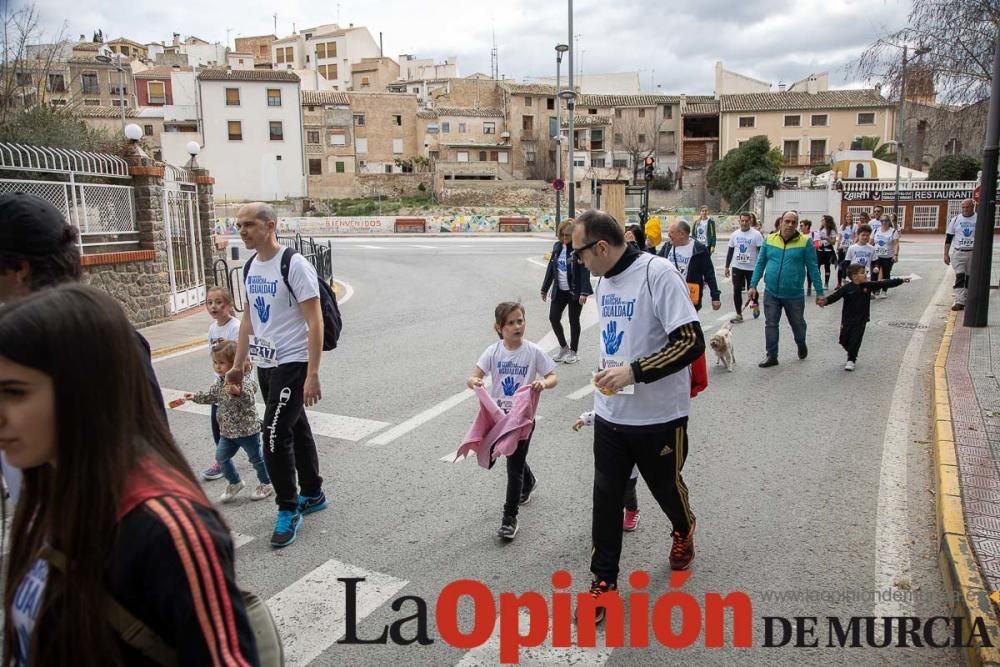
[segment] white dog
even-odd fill
[[[735,361],[734,348],[731,331],[733,325],[729,321],[714,334],[710,338],[710,346],[717,355],[717,364],[723,364],[729,372],[734,372]]]

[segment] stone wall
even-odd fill
[[[440,203],[449,206],[476,207],[545,208],[552,206],[554,197],[551,187],[543,181],[443,181],[438,196]]]
[[[433,173],[396,174],[359,174],[356,179],[356,184],[354,190],[354,197],[371,197],[373,191],[379,193],[384,197],[389,198],[412,197],[423,193],[419,189],[420,184],[424,184],[425,192],[429,193],[433,186]]]
[[[153,251],[131,251],[125,252],[83,256],[83,281],[108,293],[121,303],[131,323],[138,329],[163,321],[170,317],[169,304],[170,287],[166,263],[155,261]]]

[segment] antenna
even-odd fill
[[[495,23],[492,30],[491,68],[491,78],[495,80],[499,79],[499,68],[498,51],[496,43],[495,28]]]
[[[337,21],[336,21],[339,27],[340,21],[340,12],[341,4],[337,2]]]
[[[273,13],[274,27],[274,33],[277,37],[277,13]]]
[[[230,35],[233,30],[232,28],[227,28],[226,31],[227,35],[226,44],[226,48],[230,47],[229,46]]]

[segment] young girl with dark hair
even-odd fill
[[[828,215],[822,215],[821,220],[820,227],[817,231],[816,235],[819,242],[817,249],[817,253],[819,265],[823,268],[824,276],[824,286],[828,288],[831,272],[831,267],[835,258],[835,249],[837,238],[837,226],[832,216]]]
[[[170,645],[179,665],[257,665],[257,646],[234,575],[234,548],[227,526],[205,496],[168,430],[143,369],[144,363],[133,331],[119,305],[109,296],[89,286],[67,285],[36,293],[0,309],[0,446],[13,465],[23,469],[24,481],[8,539],[12,547],[6,564],[3,665],[73,665],[78,667],[156,664],[136,647],[136,638],[124,632],[123,615],[131,616]]]

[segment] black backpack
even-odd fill
[[[323,351],[329,351],[336,348],[342,331],[342,318],[334,291],[322,278],[318,278],[319,294],[322,318],[324,326]],[[285,247],[282,253],[280,268],[281,275],[288,291],[292,298],[295,298],[294,292],[289,282],[290,264],[293,256],[300,253],[293,248]],[[250,266],[256,256],[256,252],[246,263],[243,268],[243,279],[245,284]]]

